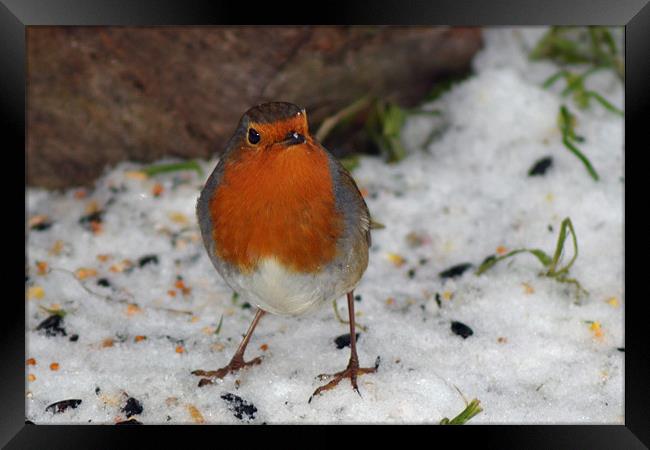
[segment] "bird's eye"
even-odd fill
[[[248,140],[251,144],[255,144],[259,143],[261,138],[259,133],[253,128],[249,128],[248,135]]]

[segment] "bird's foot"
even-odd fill
[[[246,367],[260,364],[262,360],[262,357],[258,357],[248,361],[244,361],[243,357],[233,357],[229,364],[224,367],[217,370],[208,371],[202,370],[195,370],[191,372],[193,375],[203,377],[199,382],[198,386],[201,387],[213,383],[213,379],[217,378],[222,379],[227,375],[238,371]]]
[[[308,402],[310,403],[313,398],[317,395],[319,395],[324,391],[332,389],[337,386],[342,379],[349,378],[353,389],[361,396],[357,383],[357,377],[360,375],[376,372],[379,366],[380,359],[379,355],[375,362],[375,366],[370,368],[360,368],[357,360],[350,359],[350,361],[346,369],[340,372],[333,374],[321,374],[316,377],[321,380],[334,377],[331,381],[315,390]]]

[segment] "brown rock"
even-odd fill
[[[221,150],[243,112],[251,106],[264,101],[291,101],[307,108],[313,128],[326,117],[368,93],[373,93],[406,106],[414,104],[426,94],[438,76],[466,71],[473,56],[482,44],[480,30],[471,28],[415,27],[169,27],[141,28],[119,27],[27,27],[28,68],[28,116],[27,157],[28,183],[33,186],[61,188],[92,183],[107,165],[113,165],[123,160],[152,161],[163,157],[206,158]]]

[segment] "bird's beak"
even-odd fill
[[[306,140],[304,136],[294,131],[295,132],[289,132],[286,137],[281,143],[287,146],[295,145],[304,143]]]

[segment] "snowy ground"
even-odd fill
[[[522,48],[529,48],[545,29],[486,30],[486,47],[474,61],[475,74],[428,107],[443,111],[443,118],[419,116],[408,121],[403,137],[412,154],[399,164],[389,165],[367,156],[353,174],[364,192],[373,217],[387,228],[374,231],[369,267],[357,292],[358,321],[369,328],[358,338],[361,364],[369,366],[381,355],[379,373],[360,377],[361,399],[346,383],[307,404],[308,397],[322,382],[314,378],[318,373],[340,371],[348,362],[349,348],[337,349],[333,340],[349,330],[335,319],[331,306],[303,318],[263,317],[246,356],[264,355],[263,364],[201,389],[190,370],[219,368],[228,361],[255,312],[232,294],[211,265],[200,240],[193,210],[199,190],[216,161],[203,162],[204,177],[188,171],[142,179],[137,172],[140,166],[125,163],[106,173],[92,192],[75,189],[59,194],[33,189],[27,191],[28,216],[47,215],[42,230],[28,232],[29,278],[26,284],[27,343],[26,418],[37,423],[116,423],[131,417],[143,423],[319,423],[350,422],[437,423],[444,417],[455,417],[465,406],[456,386],[468,400],[478,398],[484,410],[468,423],[623,423],[623,120],[595,104],[583,112],[567,103],[578,116],[578,130],[587,140],[579,145],[602,177],[595,183],[578,160],[563,146],[556,123],[562,82],[548,92],[539,85],[558,68],[551,63],[530,63]],[[591,293],[578,304],[572,287],[538,276],[541,265],[526,253],[501,262],[480,277],[471,269],[451,280],[439,277],[439,272],[463,262],[478,264],[488,255],[521,247],[536,247],[552,254],[562,218],[572,217],[581,251],[570,273]],[[623,97],[622,85],[611,73],[595,73],[587,83],[621,108]],[[66,314],[58,329],[36,329],[50,314],[44,308],[65,310]],[[535,161],[551,155],[554,163],[544,176],[530,177],[526,174]],[[424,151],[420,146],[432,129],[445,123],[446,131]],[[82,403],[55,414],[48,404],[76,398]],[[474,333],[465,339],[451,331],[452,320],[469,326]],[[221,396],[234,393],[255,407],[239,408]],[[102,210],[101,224],[78,221],[95,210]],[[339,310],[346,315],[343,299]]]

